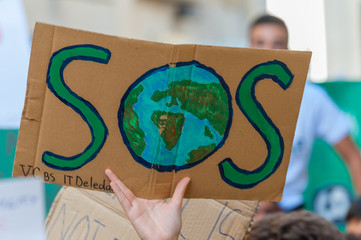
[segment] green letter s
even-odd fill
[[[106,140],[108,134],[108,130],[103,120],[96,109],[87,101],[76,94],[64,83],[63,72],[67,65],[74,60],[94,61],[100,63],[107,64],[110,58],[111,54],[109,50],[95,45],[73,45],[75,46],[66,47],[55,52],[51,57],[48,69],[47,82],[47,86],[54,94],[58,98],[65,104],[70,107],[79,114],[88,125],[90,129],[92,137],[92,141],[83,152],[71,157],[64,157],[47,151],[43,153],[42,159],[43,163],[52,168],[64,170],[73,170],[78,169],[96,157]]]
[[[262,137],[267,146],[268,152],[266,160],[261,166],[254,170],[250,171],[237,167],[232,160],[228,158],[219,163],[219,168],[222,179],[229,184],[234,187],[243,189],[250,188],[265,180],[275,172],[281,163],[282,161],[284,150],[284,144],[283,139],[279,130],[268,116],[261,105],[257,100],[255,96],[255,86],[258,81],[265,79],[271,79],[277,83],[285,90],[289,87],[293,79],[293,75],[284,63],[276,60],[257,65],[245,74],[241,81],[236,93],[236,102],[240,109],[252,125]]]

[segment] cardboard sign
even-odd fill
[[[43,182],[33,179],[8,179],[0,181],[0,239],[23,240],[23,239],[36,240],[45,240],[44,227],[44,215],[45,208],[44,199]]]
[[[46,223],[46,227],[47,239],[52,240],[66,239],[70,240],[87,239],[100,240],[104,239],[119,240],[131,240],[140,239],[125,214],[114,194],[100,192],[68,187],[63,187],[59,193],[49,213]],[[226,200],[218,201],[214,200],[194,199],[184,199],[182,206],[182,228],[181,233],[178,239],[182,240],[187,239],[212,239],[225,240],[232,239],[237,240],[244,239],[245,235],[250,227],[252,218],[258,205],[258,201],[248,201]]]
[[[178,181],[186,175],[193,179],[186,196],[196,198],[277,200],[281,199],[296,123],[311,54],[307,52],[277,51],[203,46],[197,45],[173,45],[119,38],[42,24],[37,24],[34,34],[26,98],[20,129],[13,176],[40,176],[47,182],[111,192],[109,181],[103,172],[107,168],[112,169],[137,196],[145,198],[167,198],[171,195]]]

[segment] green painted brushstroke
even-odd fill
[[[174,113],[162,111],[155,111],[152,115],[151,119],[156,127],[158,128],[161,134],[161,136],[166,146],[166,149],[171,150],[172,150],[177,143],[181,135],[185,120],[185,117],[183,113]]]
[[[203,134],[211,139],[215,138],[214,137],[210,130],[208,126],[205,126],[204,132],[205,133]]]
[[[199,147],[198,148],[194,150],[189,153],[188,154],[189,158],[190,157],[187,161],[188,164],[196,162],[202,159],[208,154],[213,151],[216,147],[216,144],[214,143],[211,144],[207,146],[203,146]]]
[[[145,138],[145,134],[143,130],[139,126],[139,118],[133,107],[138,101],[138,98],[144,89],[143,85],[139,85],[139,86],[131,91],[125,101],[124,108],[124,116],[123,127],[129,141],[131,147],[138,156],[141,156],[146,146]]]
[[[263,181],[271,175],[272,175],[282,161],[283,153],[283,139],[277,127],[268,116],[261,105],[256,99],[254,90],[257,82],[262,79],[270,78],[279,84],[283,89],[287,89],[294,77],[284,63],[276,61],[260,64],[249,71],[242,80],[239,86],[236,97],[237,103],[239,107],[261,136],[267,145],[268,153],[267,157],[262,167],[254,171],[249,171],[235,168],[230,163],[230,161],[223,161],[221,165],[223,169],[223,174],[227,181],[244,188],[249,188]]]
[[[49,166],[59,169],[72,170],[79,168],[95,157],[102,147],[108,134],[107,129],[101,117],[93,106],[85,100],[81,98],[66,85],[63,78],[63,72],[66,66],[73,60],[79,60],[92,61],[107,64],[110,57],[110,51],[100,47],[92,45],[76,45],[70,47],[64,48],[53,54],[49,64],[47,84],[49,89],[62,101],[80,114],[91,130],[92,136],[92,141],[86,149],[81,153],[72,157],[66,157],[55,154],[51,152],[44,152],[43,154],[42,161]]]
[[[217,132],[222,136],[224,135],[228,120],[229,113],[228,98],[227,94],[222,85],[218,83],[211,83],[205,84],[194,82],[190,80],[174,81],[170,83],[167,90],[163,91],[155,91],[151,99],[156,102],[158,102],[171,95],[171,102],[166,105],[170,107],[178,104],[177,99],[181,104],[180,108],[191,113],[201,120],[207,119]]]

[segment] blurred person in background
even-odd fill
[[[261,202],[258,213],[255,218],[255,221],[264,214],[281,210],[288,211],[303,209],[304,205],[303,194],[306,188],[308,181],[307,169],[313,145],[315,139],[319,138],[330,144],[347,164],[352,176],[354,185],[358,194],[361,194],[361,156],[358,148],[350,137],[351,124],[346,116],[336,105],[328,95],[321,87],[309,82],[306,82],[294,138],[291,156],[286,179],[282,202],[277,204],[273,202]],[[250,31],[250,45],[252,48],[288,50],[288,30],[286,25],[282,19],[267,14],[256,19],[251,26]]]
[[[346,232],[349,236],[348,235],[348,239],[359,239],[361,240],[361,197],[360,197],[355,200],[352,203],[346,216]]]
[[[254,224],[248,236],[247,240],[300,240],[340,240],[344,239],[344,237],[341,233],[332,223],[313,213],[303,210],[299,211],[295,211],[286,213],[282,212],[268,214]]]

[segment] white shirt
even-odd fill
[[[299,206],[303,203],[303,193],[307,187],[308,179],[308,173],[307,173],[309,161],[313,145],[315,139],[321,139],[333,146],[349,134],[351,123],[347,117],[336,105],[321,87],[311,83],[306,83],[298,120],[294,138],[292,151],[283,194],[283,200],[279,204],[281,208],[287,211]]]

